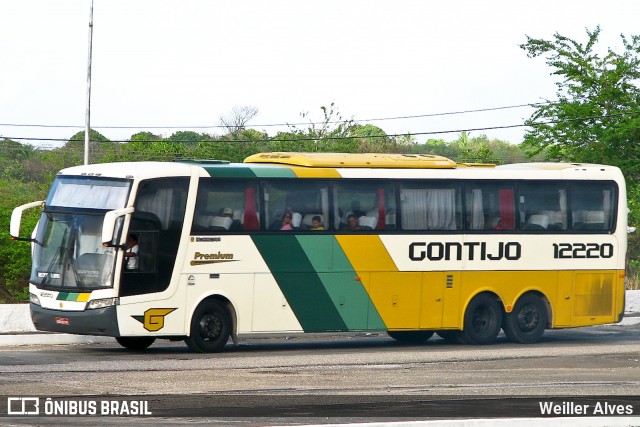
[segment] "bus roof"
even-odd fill
[[[272,153],[260,153],[247,157],[243,162],[248,163],[257,163],[278,164],[296,166],[326,168],[407,168],[430,169],[453,169],[458,166],[455,162],[445,157],[428,154],[396,154],[374,153],[305,153],[283,152],[276,152]]]

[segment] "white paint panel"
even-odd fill
[[[545,270],[582,270],[605,269],[623,269],[625,265],[620,265],[620,249],[614,236],[608,235],[493,235],[381,235],[380,238],[400,271],[436,271]]]
[[[251,328],[251,332],[303,332],[302,327],[290,307],[274,278],[272,274],[256,274],[253,310],[253,316]],[[249,332],[247,331],[238,331],[241,332]]]
[[[153,299],[149,302],[149,296],[152,295],[157,298],[161,294],[148,294],[147,301],[141,302],[130,302],[129,296],[120,298],[120,305],[117,306],[117,315],[119,330],[122,335],[140,336],[147,335],[152,336],[185,335],[184,308],[184,292],[175,292],[171,297],[163,299]],[[149,331],[145,329],[144,324],[133,316],[144,318],[146,311],[155,309],[176,309],[162,317],[162,327],[156,331]],[[161,321],[155,317],[154,322]],[[143,296],[134,296],[138,299]]]
[[[270,272],[258,250],[249,236],[229,235],[205,236],[190,236],[182,273],[265,273]]]
[[[212,295],[219,295],[229,300],[234,308],[238,324],[238,331],[246,330],[250,329],[252,313],[254,280],[255,275],[250,273],[240,274],[210,273],[212,274],[186,274],[181,277],[181,286],[185,287],[187,291],[187,297],[185,325],[185,330],[189,329],[192,314],[199,303],[206,298]]]

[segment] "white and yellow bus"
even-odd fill
[[[32,241],[33,258],[29,289],[32,319],[37,330],[115,337],[127,349],[145,349],[157,339],[184,339],[192,351],[220,352],[229,340],[244,334],[314,332],[383,331],[399,341],[424,342],[435,332],[445,339],[471,344],[494,343],[501,329],[515,343],[535,343],[547,328],[563,328],[619,322],[624,314],[624,276],[627,224],[626,192],[623,176],[616,167],[581,164],[537,163],[500,166],[456,163],[433,155],[268,153],[251,156],[240,164],[217,161],[148,162],[99,164],[66,168],[57,175],[46,201],[30,203],[13,210],[11,236]],[[31,237],[19,236],[22,212],[30,207],[42,207],[40,220]],[[137,262],[131,267],[127,238],[133,234],[138,240]]]

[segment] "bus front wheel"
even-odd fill
[[[432,331],[387,331],[388,335],[392,338],[398,341],[408,343],[423,343],[433,336],[434,332]]]
[[[191,321],[190,336],[184,340],[191,351],[203,353],[216,352],[222,351],[228,340],[230,335],[230,318],[228,312],[222,304],[214,300],[206,300],[201,303],[195,311]]]
[[[546,328],[548,317],[545,303],[537,296],[532,294],[528,294],[522,296],[516,303],[512,312],[506,315],[504,320],[503,329],[508,338],[514,342],[524,344],[529,344],[537,342],[543,334]]]
[[[497,336],[502,326],[502,311],[499,303],[496,297],[488,294],[479,294],[471,300],[467,308],[464,318],[464,328],[460,335],[461,340],[466,344],[483,345],[490,344],[496,341]]]
[[[123,347],[129,350],[136,351],[142,351],[146,349],[150,346],[155,342],[155,337],[115,337],[116,341]]]

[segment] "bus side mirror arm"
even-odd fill
[[[20,237],[20,230],[22,215],[23,211],[36,207],[44,207],[44,201],[38,201],[34,202],[28,203],[15,208],[12,212],[10,223],[10,235],[12,240],[23,241],[35,242],[35,239],[31,238]]]
[[[123,208],[110,211],[106,213],[103,221],[102,234],[102,245],[106,247],[121,247],[120,242],[116,241],[121,237],[120,234],[114,235],[116,231],[116,224],[119,218],[123,216],[134,212],[134,207],[129,207],[127,208]]]

